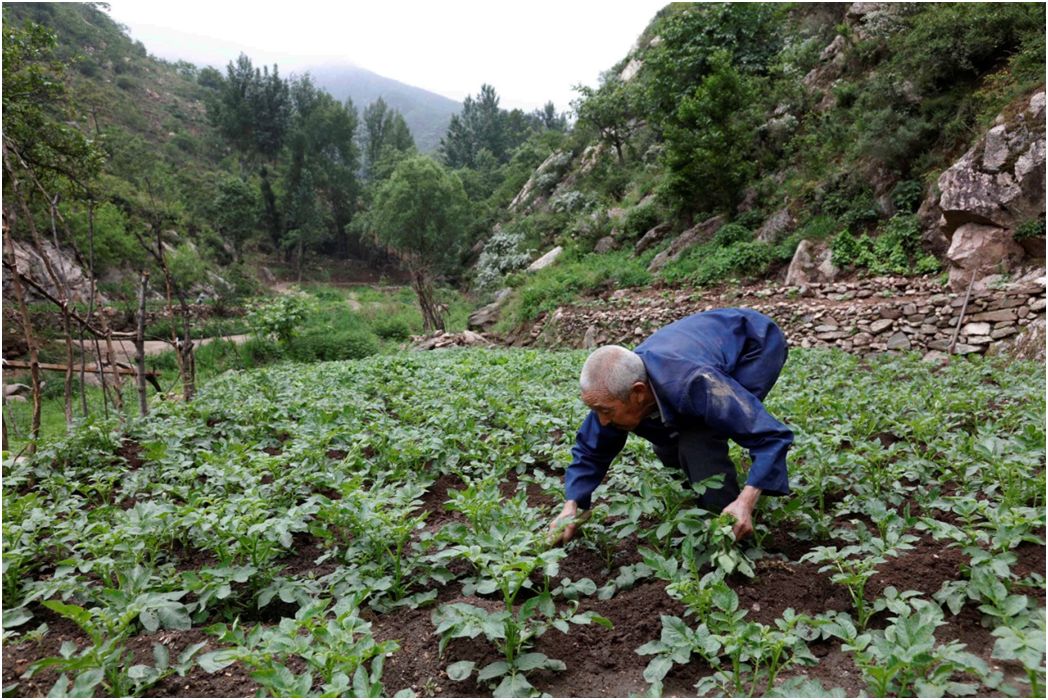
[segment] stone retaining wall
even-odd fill
[[[966,293],[947,292],[936,278],[881,277],[846,283],[813,284],[801,287],[773,286],[726,291],[708,295],[678,290],[618,290],[605,299],[559,309],[535,325],[527,335],[516,338],[514,344],[571,347],[589,347],[609,343],[635,344],[661,326],[690,314],[714,308],[743,306],[758,310],[772,317],[786,332],[792,347],[833,347],[860,354],[894,351],[915,351],[937,355],[948,350],[960,322],[954,354],[982,354],[1014,340],[1033,324],[1043,330],[1046,303],[1044,279],[1012,284],[1005,288],[973,291],[961,319]]]

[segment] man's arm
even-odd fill
[[[602,426],[595,412],[591,411],[576,434],[576,444],[572,450],[573,460],[566,471],[565,480],[566,500],[576,501],[580,509],[585,510],[589,508],[593,491],[600,485],[612,462],[625,445],[629,432],[609,426]]]
[[[596,414],[591,411],[576,434],[576,446],[572,450],[573,460],[566,471],[565,480],[565,504],[561,512],[550,526],[550,536],[566,543],[574,537],[577,528],[574,523],[565,525],[563,532],[558,532],[565,522],[576,519],[579,511],[589,509],[593,492],[604,478],[612,461],[625,444],[629,433],[610,426],[601,426]]]

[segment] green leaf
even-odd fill
[[[501,660],[490,663],[478,672],[477,681],[485,681],[505,675],[510,670],[510,666],[505,660]]]
[[[505,676],[499,685],[493,692],[493,697],[526,697],[530,696],[533,687],[522,674],[511,675]]]
[[[168,668],[170,659],[168,649],[163,645],[158,643],[153,645],[153,652],[155,663],[157,670],[162,671]]]
[[[520,654],[515,660],[515,664],[518,669],[524,671],[532,670],[543,666],[548,659],[547,655],[537,652]]]
[[[657,656],[648,663],[642,675],[647,683],[654,683],[662,680],[673,666],[673,661],[669,657],[663,656]]]
[[[2,615],[3,629],[9,629],[17,627],[23,624],[33,618],[33,614],[29,610],[24,607],[11,608],[13,609],[4,610]]]
[[[59,601],[49,600],[41,604],[62,616],[71,620],[86,631],[86,626],[90,623],[92,616],[90,612],[81,607],[76,605],[66,604]]]
[[[69,697],[92,697],[94,688],[100,684],[105,676],[102,668],[92,668],[81,673],[76,677]]]
[[[63,673],[58,678],[48,693],[47,697],[52,698],[60,698],[71,697],[70,692],[70,683],[68,677]]]
[[[227,667],[236,661],[235,651],[231,649],[223,649],[217,651],[211,652],[201,655],[197,658],[197,664],[208,673],[214,673]]]
[[[464,680],[470,676],[476,663],[472,661],[460,661],[452,664],[447,667],[446,672],[449,678],[453,681],[459,682]]]

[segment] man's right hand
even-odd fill
[[[558,544],[567,544],[575,535],[577,527],[578,508],[576,500],[567,500],[560,514],[554,519],[549,528],[548,539],[550,546]]]

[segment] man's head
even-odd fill
[[[584,365],[580,378],[581,399],[596,413],[601,425],[610,425],[625,430],[632,430],[655,408],[656,402],[647,380],[646,370],[640,357],[626,348],[612,345],[599,348],[591,354]]]

